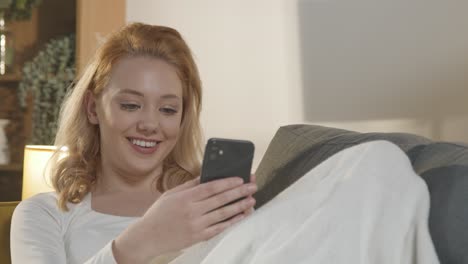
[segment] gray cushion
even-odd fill
[[[429,226],[436,250],[442,263],[468,263],[468,152],[468,148],[466,144],[446,142],[435,142],[414,150],[413,167],[417,173],[421,175],[426,182],[428,186],[431,197],[431,208],[429,220]]]
[[[458,143],[444,142],[433,142],[435,143],[428,144],[424,146],[420,146],[417,151],[413,150],[413,155],[412,159],[413,167],[418,174],[421,174],[426,171],[431,169],[436,168],[453,165],[468,165],[468,145]]]
[[[445,167],[435,168],[426,171],[421,175],[427,183],[430,192],[431,200],[431,207],[429,221],[429,227],[437,253],[442,263],[468,263],[468,170],[468,166],[455,165]]]
[[[261,206],[308,171],[334,154],[346,148],[365,142],[377,140],[387,140],[392,142],[399,146],[403,151],[407,152],[416,147],[430,143],[430,140],[419,136],[401,133],[360,133],[340,129],[311,125],[289,125],[281,128],[277,131],[256,171],[257,179],[259,190],[256,195],[257,203],[256,208]],[[295,171],[297,175],[292,175],[291,169]]]

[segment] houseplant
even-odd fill
[[[23,109],[26,105],[26,99],[29,93],[34,99],[32,114],[32,136],[30,144],[41,145],[49,145],[53,143],[57,127],[57,122],[61,104],[75,77],[75,36],[72,34],[50,40],[32,61],[26,62],[22,71],[22,79],[18,88],[18,98]]]

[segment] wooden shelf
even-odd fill
[[[9,73],[2,75],[0,75],[0,82],[19,82],[21,79],[21,73],[19,72],[12,72],[14,73]]]
[[[8,164],[6,165],[0,165],[0,172],[4,171],[13,172],[21,172],[23,168],[23,165],[21,164]]]

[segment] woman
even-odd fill
[[[171,28],[134,23],[111,35],[99,50],[64,103],[55,144],[58,148],[67,147],[68,156],[55,162],[52,172],[52,181],[55,192],[37,195],[20,203],[14,213],[11,232],[12,263],[146,263],[157,257],[178,251],[201,241],[207,240],[249,215],[255,203],[251,195],[256,191],[255,178],[247,185],[238,177],[199,184],[201,135],[199,121],[201,102],[201,83],[197,68],[188,47],[178,32]],[[248,198],[228,206],[222,206],[244,196]]]

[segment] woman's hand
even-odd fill
[[[251,183],[244,184],[240,177],[232,177],[201,184],[198,177],[164,193],[148,210],[143,217],[126,229],[114,242],[113,247],[114,255],[118,263],[145,263],[157,256],[182,249],[215,236],[239,221],[252,212],[255,201],[252,195],[257,189],[254,175],[251,175]],[[247,198],[226,206],[222,206],[243,197]]]

